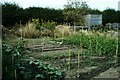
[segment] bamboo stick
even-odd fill
[[[118,34],[117,35],[117,39],[116,50],[116,59],[115,59],[117,64],[118,60]],[[118,28],[117,27],[117,31],[118,33]]]
[[[71,65],[70,64],[70,59],[71,61],[70,56],[71,53],[69,48],[69,65],[68,69],[70,70]]]
[[[17,80],[17,73],[15,69],[14,73],[15,71],[15,80]]]

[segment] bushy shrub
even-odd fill
[[[19,33],[22,34],[23,37],[30,38],[34,38],[42,36],[46,36],[53,37],[54,35],[53,30],[54,30],[57,23],[52,21],[49,21],[45,22],[42,20],[41,19],[41,24],[39,20],[40,19],[32,19],[32,21],[27,23],[25,26],[25,27],[19,29]]]
[[[35,25],[36,29],[39,29],[40,25],[39,18],[35,19],[32,19],[31,23]]]
[[[46,21],[41,20],[40,26],[36,28],[38,29],[42,32],[41,33],[42,36],[46,36],[53,37],[54,35],[54,31],[52,30],[54,30],[57,23],[53,21],[49,21],[45,22]]]
[[[57,23],[53,21],[49,21],[45,22],[42,20],[41,19],[40,27],[42,27],[49,30],[54,30]]]

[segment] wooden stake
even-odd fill
[[[15,69],[14,73],[15,71],[15,80],[17,80],[17,73]]]
[[[22,31],[21,25],[21,21],[20,20],[20,24],[21,32],[21,38],[23,38]]]
[[[70,53],[71,53],[69,48],[69,65],[68,69],[70,70]]]
[[[14,61],[14,56],[12,54],[12,67],[13,69]]]
[[[118,61],[118,36],[119,32],[117,35],[117,39],[116,50],[116,64]],[[117,31],[118,33],[118,29],[117,27]]]
[[[7,72],[7,66],[6,68],[6,74]]]
[[[79,77],[79,69],[80,71],[79,67],[80,69],[80,63],[79,65],[80,61],[79,62],[80,58],[80,54],[78,49],[78,72],[77,77]]]

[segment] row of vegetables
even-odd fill
[[[47,64],[45,64],[41,62],[40,61],[35,59],[31,59],[24,57],[24,54],[27,54],[26,48],[25,50],[23,43],[24,44],[22,41],[20,41],[18,42],[13,45],[11,45],[3,43],[2,45],[3,63],[2,65],[3,69],[2,68],[3,72],[2,70],[3,74],[3,77],[2,75],[3,80],[22,80],[20,79],[29,80],[59,80],[63,78],[63,74],[62,73],[57,67],[53,68],[51,65]]]

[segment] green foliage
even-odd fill
[[[59,68],[53,68],[49,65],[47,64],[43,64],[43,63],[39,61],[34,59],[35,60],[28,60],[24,61],[21,63],[17,64],[18,66],[18,70],[19,76],[18,77],[20,78],[27,79],[31,79],[46,80],[60,80],[62,77],[62,73],[57,69]]]
[[[3,44],[2,45],[2,49],[3,55],[9,55],[20,56],[23,51],[25,50],[23,41],[18,41],[17,43],[16,41],[13,45]]]
[[[89,12],[89,14],[101,14],[102,12],[100,10],[96,9],[90,9]]]
[[[73,23],[80,23],[75,25],[84,25],[85,20],[84,22],[84,16],[82,15],[86,15],[88,12],[88,6],[86,2],[81,1],[77,0],[72,0],[74,1],[68,1],[68,2],[67,6],[66,4],[64,10],[63,11],[64,17],[65,15],[65,20],[69,23],[75,24]]]
[[[53,21],[46,21],[48,22],[44,21],[43,20],[42,18],[40,22],[39,19],[32,19],[32,20],[31,24],[32,23],[35,25],[36,29],[40,31],[40,35],[42,36],[46,36],[53,37],[54,34],[53,31],[54,30],[56,25],[57,25],[57,23]]]
[[[103,18],[103,24],[110,23],[114,23],[118,22],[119,18],[119,15],[116,14],[118,14],[117,11],[116,11],[113,9],[107,9],[102,12]]]
[[[64,44],[73,45],[80,46],[81,43],[82,45],[82,47],[91,51],[92,49],[92,53],[96,53],[99,54],[101,50],[101,54],[100,55],[112,56],[115,55],[116,50],[116,46],[117,42],[116,39],[111,39],[105,36],[96,35],[92,35],[78,34],[73,34],[75,35],[71,35],[67,37],[65,37],[63,42]],[[91,48],[90,45],[90,43],[91,44]],[[96,48],[97,45],[97,50]],[[91,43],[90,42],[91,40]]]
[[[17,4],[13,3],[6,3],[0,4],[2,7],[2,24],[8,28],[12,28],[16,23],[21,24],[19,23],[24,24],[25,24],[30,20],[33,18],[39,18],[40,20],[43,19],[44,21],[48,21],[48,20],[56,22],[60,24],[66,22],[73,24],[75,24],[72,22],[74,22],[78,23],[82,25],[84,24],[84,20],[82,16],[83,15],[85,15],[89,13],[90,14],[102,14],[103,16],[103,24],[105,25],[107,23],[114,23],[118,22],[119,24],[120,20],[119,22],[120,15],[119,17],[120,13],[120,11],[116,11],[113,9],[107,9],[103,11],[95,10],[93,8],[93,10],[89,8],[86,2],[81,2],[77,0],[73,0],[75,1],[68,3],[70,4],[65,5],[64,10],[59,9],[59,10],[47,8],[35,7],[31,7],[24,9],[18,6]]]
[[[2,5],[2,22],[4,23],[1,23],[5,26],[8,26],[8,28],[12,28],[10,26],[14,25],[15,23],[19,21],[18,18],[21,12],[22,8],[20,8],[17,4],[13,3],[5,3],[3,4]]]
[[[34,24],[36,29],[40,27],[39,18],[35,19],[31,19],[33,20],[30,22]]]
[[[32,7],[26,8],[24,9],[18,6],[17,4],[13,3],[2,3],[4,4],[0,4],[2,7],[2,22],[3,22],[2,24],[8,28],[12,28],[12,25],[13,27],[16,23],[21,24],[19,23],[24,24],[25,24],[30,20],[33,18],[36,18],[34,19],[39,18],[40,20],[42,19],[46,21],[50,20],[50,21],[52,20],[59,23],[62,23],[64,19],[63,18],[63,13],[62,13],[63,11],[59,9],[59,10],[47,8],[36,7]]]
[[[27,23],[28,24],[24,25],[26,26],[19,29],[19,33],[22,37],[29,38],[35,38],[43,36],[46,36],[53,37],[54,34],[53,31],[56,25],[56,22],[50,21],[52,22],[49,21],[45,22],[44,23],[42,19],[40,24],[40,22],[39,19],[32,19],[32,21]]]
[[[4,44],[2,45],[3,57],[3,78],[4,80],[11,79],[13,80],[15,77],[15,70],[18,72],[16,73],[17,75],[16,79],[23,79],[28,80],[32,79],[33,80],[35,79],[42,80],[40,79],[45,80],[61,80],[59,79],[63,78],[62,73],[57,69],[59,68],[52,68],[50,65],[46,64],[42,64],[44,63],[37,61],[39,60],[27,59],[26,56],[25,58],[23,54],[25,50],[24,45],[24,41],[23,40],[19,41],[16,43],[10,45],[6,44]]]
[[[2,45],[2,62],[3,62],[2,66],[3,70],[2,68],[3,74],[3,79],[6,79],[4,80],[9,79],[14,79],[14,76],[15,72],[13,71],[17,68],[15,68],[15,64],[17,63],[18,59],[20,59],[22,55],[25,50],[25,49],[22,42],[18,42],[14,44],[14,47],[13,45],[3,44]]]
[[[54,60],[68,58],[69,57],[68,52],[69,51],[63,51],[65,52],[59,52],[58,54],[58,52],[54,54],[52,53],[45,53],[43,54],[39,57],[38,58],[45,61],[53,61]],[[77,49],[75,53],[75,51],[71,51],[71,52],[70,56],[73,57],[74,57],[78,55],[77,53]]]
[[[54,30],[57,23],[53,21],[49,22],[51,21],[43,22],[43,20],[41,20],[41,25],[40,26],[50,30]]]
[[[48,19],[47,23],[45,20],[44,22],[42,18],[40,22],[39,18],[36,19],[32,19],[31,23],[33,23],[35,25],[36,29],[40,30],[44,29],[53,30],[55,27],[57,23],[53,21],[49,21]]]

